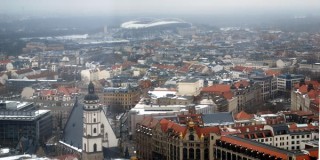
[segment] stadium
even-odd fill
[[[186,28],[191,27],[191,24],[179,19],[159,19],[147,18],[144,18],[135,20],[125,22],[121,24],[121,28],[126,29],[151,29],[160,28],[158,29],[164,28],[162,29],[169,28],[173,28],[177,27],[182,28]]]
[[[120,25],[121,29],[115,36],[115,37],[124,38],[129,38],[129,39],[133,38],[137,39],[142,38],[152,38],[160,36],[158,35],[163,35],[169,32],[172,33],[177,32],[178,29],[187,28],[191,28],[193,24],[184,21],[180,19],[173,19],[171,18],[165,19],[145,18],[141,18],[139,19],[131,20],[123,23]]]

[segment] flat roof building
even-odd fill
[[[18,110],[0,110],[0,145],[8,147],[16,147],[20,143],[18,150],[24,153],[30,153],[34,152],[35,146],[42,141],[44,141],[50,137],[52,133],[52,116],[50,110],[32,110],[28,111]]]

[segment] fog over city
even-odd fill
[[[33,0],[1,0],[0,13],[5,14],[35,15],[54,16],[77,16],[108,15],[152,14],[167,14],[206,15],[218,14],[222,15],[243,14],[250,14],[276,14],[303,15],[303,16],[308,15],[319,14],[320,6],[320,2],[317,0],[308,0],[304,1],[300,0],[243,0],[240,1],[236,0],[202,0],[198,1],[188,0],[140,0],[93,0],[89,1],[83,0],[57,0],[53,1]]]
[[[0,0],[0,160],[13,159],[48,160],[52,159],[95,160],[231,160],[319,160],[320,60],[320,0]]]

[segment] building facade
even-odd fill
[[[264,76],[259,76],[251,77],[252,80],[257,83],[262,87],[262,91],[261,92],[263,101],[265,101],[269,99],[271,99],[275,97],[277,93],[277,80],[272,76],[268,76],[262,75]]]
[[[220,130],[218,126],[212,127],[204,127],[199,114],[190,114],[187,116],[182,116],[183,119],[179,120],[179,122],[174,122],[166,119],[162,119],[158,122],[154,121],[144,122],[138,124],[136,129],[137,137],[137,158],[142,159],[168,159],[166,160],[175,159],[182,160],[189,159],[206,160],[213,159],[213,151],[209,148],[213,148],[215,140],[219,138]]]
[[[304,76],[303,75],[287,74],[282,74],[284,75],[279,75],[277,78],[277,85],[278,93],[282,95],[284,95],[289,98],[290,97],[290,93],[295,84],[300,82],[300,81],[304,80]]]
[[[0,110],[0,137],[1,135],[0,142],[1,146],[16,147],[18,144],[18,150],[22,152],[27,152],[29,148],[33,147],[26,141],[33,141],[34,144],[43,143],[52,135],[52,116],[50,110],[27,110],[29,111],[21,110]]]
[[[110,87],[104,88],[103,92],[104,98],[104,104],[108,107],[121,107],[123,111],[124,110],[129,110],[135,106],[138,102],[140,99],[140,89],[139,91],[138,87],[133,87],[129,85],[126,87],[120,87],[114,88],[116,87]]]
[[[178,93],[179,95],[190,96],[195,96],[199,94],[202,87],[203,87],[203,82],[204,84],[203,80],[195,79],[185,79],[187,80],[183,80],[177,83],[177,87]]]

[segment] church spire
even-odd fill
[[[88,86],[88,94],[94,94],[94,85],[91,80]]]

